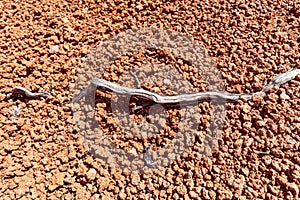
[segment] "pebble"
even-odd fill
[[[96,178],[97,172],[94,168],[93,168],[89,169],[89,170],[86,175],[88,180],[94,180]]]
[[[166,78],[167,79],[164,79],[163,83],[167,85],[171,85],[171,80]]]
[[[54,53],[58,53],[59,51],[59,46],[57,45],[55,45],[51,47],[49,51],[49,53],[52,53],[50,54]]]
[[[297,184],[293,183],[287,183],[287,186],[288,190],[293,192],[295,197],[298,197],[299,193],[299,186],[298,188]]]
[[[281,95],[280,93],[280,99],[285,100],[291,99],[290,98],[286,93],[282,93]]]

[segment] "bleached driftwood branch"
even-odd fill
[[[254,96],[258,94],[264,93],[268,90],[277,85],[281,85],[289,81],[294,79],[300,73],[300,69],[295,68],[284,73],[280,74],[272,79],[268,84],[264,86],[262,90],[257,92],[246,94],[242,94],[232,93],[217,91],[211,91],[194,93],[184,94],[169,96],[165,96],[140,88],[137,89],[135,88],[124,87],[108,81],[104,80],[105,79],[94,78],[91,83],[89,87],[84,90],[73,99],[72,102],[78,102],[82,98],[88,94],[90,87],[96,87],[105,90],[111,91],[117,94],[135,96],[139,98],[151,101],[158,104],[164,104],[185,103],[197,101],[204,100],[216,99],[221,98],[226,100],[235,101],[241,98],[245,98],[246,100],[250,100]]]

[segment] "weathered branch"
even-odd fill
[[[29,98],[38,98],[43,97],[45,98],[49,96],[51,94],[47,92],[39,92],[35,93],[31,92],[25,88],[24,87],[16,86],[14,88],[13,86],[12,92],[7,95],[7,98],[13,97],[17,97],[19,96]]]
[[[281,85],[289,81],[294,79],[300,73],[300,69],[292,69],[273,78],[268,84],[264,86],[262,90],[257,92],[247,94],[243,94],[231,93],[219,91],[211,91],[194,93],[184,94],[169,96],[165,96],[140,88],[137,89],[135,88],[124,87],[108,81],[104,80],[105,79],[94,78],[90,86],[84,90],[71,101],[76,102],[80,100],[82,97],[86,96],[91,86],[92,87],[97,87],[101,89],[111,91],[117,94],[135,96],[139,98],[148,100],[158,104],[164,104],[185,103],[192,102],[201,100],[205,100],[216,99],[221,98],[226,100],[235,101],[241,98],[245,98],[246,100],[250,100],[255,95],[263,93],[270,89],[276,85]]]

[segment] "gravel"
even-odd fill
[[[67,103],[72,99],[76,73],[87,56],[100,42],[130,28],[159,27],[183,33],[192,38],[206,49],[224,79],[226,92],[247,93],[258,91],[276,75],[298,67],[300,58],[299,45],[300,1],[219,1],[212,3],[208,1],[175,1],[167,4],[161,1],[127,1],[123,2],[103,1],[44,1],[40,2],[26,1],[5,1],[0,1],[0,106],[2,111],[0,115],[0,199],[250,199],[299,199],[300,177],[300,77],[281,86],[270,90],[266,96],[257,96],[250,101],[226,102],[226,122],[223,130],[218,139],[218,148],[205,156],[199,156],[198,151],[201,147],[201,133],[207,129],[200,126],[198,140],[178,160],[171,163],[166,167],[152,173],[134,174],[111,168],[90,154],[83,145],[72,119],[71,105]],[[205,86],[191,67],[177,57],[166,56],[161,52],[141,51],[134,55],[129,55],[102,75],[108,80],[117,82],[120,73],[151,60],[163,60],[170,65],[181,69],[196,90],[204,90]],[[9,99],[5,98],[14,86],[22,86],[33,92],[46,91],[53,95],[46,98],[34,99]],[[140,154],[144,148],[138,141],[128,141],[132,136],[116,134],[116,140],[126,148],[130,145],[134,146],[134,152]],[[118,133],[114,120],[110,120],[109,125],[103,124],[109,138],[113,130]],[[98,117],[108,112],[106,102],[97,103]],[[178,113],[174,110],[169,110],[173,124],[178,123]],[[14,110],[15,105],[22,110],[15,118],[9,112]],[[167,89],[156,85],[155,91],[168,93]],[[153,138],[157,146],[164,140],[160,138]],[[201,102],[205,114],[210,107]],[[150,83],[145,86],[150,89],[154,86]],[[203,125],[208,120],[202,116]],[[172,139],[170,127],[170,134],[164,136]],[[165,84],[169,84],[169,79],[164,79]]]

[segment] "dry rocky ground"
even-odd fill
[[[224,129],[218,139],[218,149],[203,157],[197,157],[197,145],[188,149],[179,160],[160,170],[152,173],[127,173],[109,167],[92,156],[79,140],[79,134],[73,122],[71,105],[65,104],[72,99],[76,73],[85,58],[100,42],[130,28],[155,27],[168,29],[183,33],[192,38],[206,49],[218,68],[225,82],[225,90],[229,92],[246,93],[257,91],[273,77],[292,68],[299,68],[300,60],[300,0],[220,1],[176,1],[169,3],[158,1],[127,1],[121,2],[89,0],[83,1],[0,1],[0,186],[0,199],[296,199],[300,198],[300,77],[268,92],[266,96],[256,98],[249,101],[228,102]],[[14,86],[22,86],[36,92],[42,89],[53,94],[45,99],[7,99],[6,96]],[[105,76],[109,79],[118,80],[116,70],[107,71]],[[21,109],[20,115],[14,118],[8,110],[13,110],[15,105]],[[169,62],[181,69],[185,64],[176,58]],[[187,79],[192,80],[194,75],[187,70]],[[195,80],[194,87],[199,88],[201,84]],[[128,65],[132,67],[137,63],[128,61]]]

